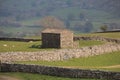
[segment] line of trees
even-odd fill
[[[120,24],[116,23],[104,23],[101,27],[100,25],[100,30],[104,32],[107,31],[118,29],[120,29]]]

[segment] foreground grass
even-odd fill
[[[0,52],[9,52],[14,51],[12,52],[19,51],[35,51],[48,50],[54,50],[52,48],[46,49],[42,49],[41,46],[41,41],[33,42],[23,42],[9,41],[0,41]],[[100,45],[105,43],[106,42],[98,41],[85,41],[81,40],[80,42],[79,40],[79,46],[82,47],[87,46]]]
[[[0,75],[8,76],[18,78],[20,80],[101,80],[99,79],[87,79],[73,78],[66,78],[60,77],[50,76],[37,74],[21,73],[0,73]]]
[[[22,62],[18,62],[16,63],[31,64],[45,65],[50,66],[59,66],[64,67],[77,68],[90,69],[94,69],[107,70],[116,71],[120,71],[120,67],[115,68],[117,67],[111,68],[104,68],[104,67],[116,65],[120,65],[120,51],[116,52],[111,52],[113,53],[99,55],[85,58],[76,58],[68,60],[62,61],[49,61],[51,62],[47,61],[30,61]]]

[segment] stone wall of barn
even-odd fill
[[[65,31],[67,32],[62,33],[60,39],[61,37],[61,42],[60,40],[61,44],[61,48],[73,48],[73,33],[69,32]]]

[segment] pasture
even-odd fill
[[[39,65],[54,66],[62,67],[67,68],[72,68],[89,69],[102,70],[111,71],[115,71],[120,72],[120,51],[116,51],[118,52],[113,52],[106,54],[99,55],[85,58],[74,58],[69,60],[61,61],[32,61],[16,62],[14,63],[27,64],[35,64]],[[14,51],[12,52],[23,51],[21,52],[27,51],[31,52],[35,51],[46,50],[53,50],[51,49],[43,49],[39,46],[41,46],[41,41],[33,42],[24,42],[8,41],[0,41],[0,52],[9,52]],[[70,78],[66,78],[51,76],[37,74],[21,73],[0,73],[0,77],[2,75],[7,76],[14,77],[18,79],[19,80],[100,80],[98,79],[86,79]],[[83,34],[75,34],[78,36],[100,36],[104,37],[120,39],[120,34],[119,34],[120,32],[116,33],[99,33]],[[101,45],[106,43],[107,42],[99,41],[84,41],[82,40],[77,42],[79,42],[79,47],[91,46],[96,45]],[[37,36],[33,37],[27,37],[25,38],[29,38],[40,39]]]
[[[2,76],[2,75],[16,78],[19,80],[102,80],[100,79],[88,79],[74,78],[68,78],[58,77],[45,75],[36,74],[22,73],[0,73],[0,76]]]
[[[33,51],[48,50],[52,50],[56,48],[49,48],[45,49],[41,48],[41,44],[42,45],[41,41],[33,42],[24,42],[10,41],[0,41],[0,52],[12,52],[10,51],[14,52],[19,51],[24,51],[22,52],[27,51],[32,52],[30,51],[34,52]],[[79,47],[91,46],[96,45],[101,45],[106,43],[102,41],[85,41],[81,40],[80,42],[79,40]]]
[[[0,52],[9,52],[13,51],[11,52],[20,51],[37,51],[41,50],[37,48],[31,48],[32,45],[38,45],[42,43],[40,42],[23,42],[9,41],[0,41]]]
[[[120,51],[116,52],[114,52],[106,54],[99,55],[85,58],[74,58],[69,60],[59,61],[31,61],[21,62],[17,62],[15,63],[30,64],[44,65],[49,66],[56,66],[68,68],[78,68],[82,69],[80,68],[85,69],[95,69],[104,70],[115,71],[119,71],[120,73]]]

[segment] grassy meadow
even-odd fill
[[[8,76],[16,78],[20,80],[102,80],[100,79],[88,79],[74,78],[66,78],[60,77],[50,76],[37,74],[21,73],[0,73],[0,76],[5,75],[3,76]],[[105,79],[104,78],[104,80],[105,80]]]
[[[0,52],[9,52],[13,51],[11,52],[20,51],[24,51],[22,52],[27,51],[31,51],[29,52],[33,51],[31,52],[35,51],[48,50],[52,50],[56,48],[49,48],[45,49],[41,48],[41,44],[42,46],[41,41],[33,42],[24,42],[10,41],[0,41]],[[106,43],[102,41],[85,41],[81,40],[80,42],[79,40],[79,47],[92,46],[97,45],[101,45]]]
[[[120,72],[120,51],[116,51],[118,52],[113,52],[106,54],[100,55],[84,58],[74,58],[69,60],[61,61],[49,61],[51,62],[45,61],[31,61],[21,62],[17,62],[15,63],[26,64],[33,64],[51,66],[56,66],[68,68],[72,68],[89,69],[95,69],[111,71],[116,71]],[[63,22],[67,19],[69,14],[71,14],[74,16],[75,20],[70,20],[70,28],[75,28],[76,24],[79,24],[84,25],[87,19],[89,21],[93,24],[93,32],[98,31],[100,27],[106,23],[108,24],[113,23],[119,24],[120,23],[120,19],[115,17],[116,14],[112,14],[106,11],[105,11],[94,9],[88,10],[90,9],[81,9],[79,5],[78,7],[56,8],[48,13],[49,15],[54,16],[60,18]],[[42,27],[36,27],[32,25],[35,25],[40,21],[42,17],[34,17],[23,20],[17,21],[19,23],[23,25],[24,26],[19,27],[9,26],[0,26],[0,30],[6,33],[11,33],[13,34],[12,37],[18,37],[19,34],[26,34],[27,37],[24,38],[40,39],[40,36],[30,36],[36,33],[38,33],[39,34],[42,29]],[[23,51],[21,52],[27,51],[31,52],[35,51],[48,50],[54,50],[52,49],[42,49],[41,46],[41,41],[33,42],[26,42],[8,41],[0,41],[0,53],[5,52],[12,52]],[[66,78],[51,76],[37,74],[21,73],[15,73],[11,72],[13,73],[0,73],[0,76],[9,76],[17,78],[20,80],[100,80],[98,79],[83,79],[77,78],[79,79],[73,78]],[[34,12],[37,10],[41,12],[45,12],[47,10],[43,8],[45,8],[49,6],[52,6],[47,3],[46,2],[40,5],[40,8],[38,5],[38,8],[30,6],[31,5],[27,6],[26,3],[30,3],[31,4],[35,1],[33,0],[22,0],[23,2],[21,6],[20,4],[22,3],[16,2],[20,5],[15,5],[20,7],[15,7],[10,4],[14,4],[15,0],[11,0],[7,1],[8,0],[4,1],[8,3],[9,4],[5,7],[9,7],[9,6],[13,9],[7,9],[7,11],[5,12],[21,10],[19,11],[24,13],[22,14],[24,15],[27,10],[30,14],[29,10],[33,12],[32,14],[34,15]],[[94,33],[84,34],[80,33],[74,35],[78,36],[98,36],[111,38],[120,39],[120,32],[115,32],[117,33]],[[106,44],[106,42],[100,41],[92,41],[94,40],[89,41],[85,41],[81,40],[82,41],[78,41],[79,45],[79,47],[83,47],[90,46]],[[79,20],[80,13],[83,13],[85,16],[86,20],[84,21]],[[34,4],[38,4],[39,6],[39,2]],[[66,1],[70,1],[68,0],[63,0]],[[59,0],[55,0],[58,1],[59,3]],[[0,0],[3,1],[5,0]],[[53,7],[48,7],[51,8]],[[71,1],[73,0],[69,0]]]
[[[37,51],[41,50],[37,48],[31,48],[32,45],[39,45],[42,43],[40,42],[24,42],[10,41],[0,41],[0,52],[9,52],[13,51],[11,52],[20,51]]]
[[[107,43],[103,41],[101,41],[89,40],[90,41],[81,40],[77,41],[79,42],[79,47],[84,47],[88,46],[101,45]]]
[[[24,64],[33,64],[49,66],[55,66],[67,68],[72,68],[89,69],[98,70],[115,71],[120,72],[120,51],[116,51],[118,52],[113,52],[106,54],[105,54],[94,56],[89,57],[85,58],[74,58],[69,60],[61,61],[31,61],[21,62],[17,62],[15,63]],[[13,51],[11,52],[22,51],[28,51],[32,52],[34,51],[49,50],[53,50],[51,49],[43,49],[39,46],[41,46],[41,41],[33,42],[25,42],[9,41],[0,41],[0,52],[8,52]],[[7,76],[14,77],[20,80],[100,80],[98,79],[88,79],[72,78],[67,78],[51,76],[37,74],[21,73],[15,73],[11,72],[13,73],[0,73],[0,76]],[[100,33],[84,34],[75,34],[78,36],[99,36],[113,38],[120,39],[120,33],[119,35],[120,31],[119,33]],[[89,41],[85,41],[81,40],[82,41],[77,41],[79,42],[79,46],[82,47],[88,46],[101,45],[106,43],[107,42],[99,41],[92,41],[94,40]],[[26,38],[30,38],[39,39],[39,36],[34,36],[30,37],[24,37]],[[35,47],[32,47],[33,46]]]
[[[53,66],[65,67],[70,68],[76,68],[91,69],[97,69],[104,70],[119,71],[120,73],[120,51],[116,52],[114,52],[106,54],[99,55],[85,58],[74,58],[69,60],[61,61],[31,61],[21,62],[17,62],[15,63],[30,64],[36,64],[40,65]],[[112,66],[114,67],[111,67]]]

